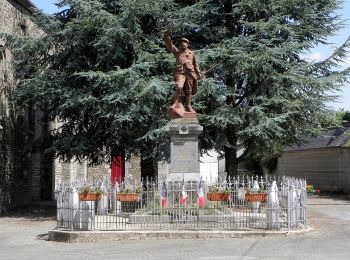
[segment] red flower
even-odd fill
[[[318,194],[320,194],[320,189],[317,189],[316,192]]]

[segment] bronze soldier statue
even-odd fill
[[[169,32],[165,31],[164,34],[164,39],[167,50],[174,54],[176,58],[176,68],[174,77],[176,84],[176,91],[173,105],[170,107],[174,110],[180,108],[180,103],[182,107],[182,97],[185,96],[186,102],[186,108],[187,112],[195,112],[191,106],[191,95],[196,94],[197,90],[197,80],[201,78],[201,73],[197,63],[195,57],[194,53],[188,49],[189,40],[185,38],[182,38],[180,48],[175,47],[171,39]]]

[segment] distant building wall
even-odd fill
[[[200,175],[202,179],[209,183],[216,182],[218,178],[219,168],[219,163],[218,159],[219,155],[216,151],[212,150],[207,153],[208,154],[203,154],[200,158]]]
[[[54,164],[54,187],[56,188],[58,184],[65,180],[73,180],[77,179],[80,180],[84,180],[88,178],[94,178],[98,179],[102,177],[106,177],[107,179],[111,177],[111,165],[104,163],[97,166],[89,166],[87,161],[78,162],[80,161],[64,162],[60,161],[59,159],[55,159]],[[127,161],[125,166],[126,170],[125,175],[125,180],[132,183],[141,181],[141,171],[140,156],[131,156],[131,158]]]
[[[281,157],[278,160],[278,165],[277,170],[279,175],[285,175],[306,178],[308,184],[312,184],[316,187],[321,189],[321,192],[341,192],[350,193],[350,148],[346,147],[333,147],[331,148],[314,149],[283,152]]]
[[[204,181],[209,182],[215,182],[218,178],[220,171],[219,165],[220,161],[218,159],[218,153],[213,150],[202,156],[200,158],[200,176]],[[158,161],[157,164],[157,172],[156,177],[160,181],[164,181],[169,173],[170,168],[170,164],[168,162],[164,161]]]
[[[131,157],[126,163],[125,179],[130,182],[133,183],[139,183],[141,180],[141,157],[139,156],[131,156]]]
[[[166,181],[167,177],[167,176],[169,173],[169,163],[165,161],[160,161],[158,162],[157,171],[157,175],[158,173],[157,177],[160,182]]]

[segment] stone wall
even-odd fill
[[[306,178],[308,184],[312,184],[316,187],[321,189],[321,192],[333,192],[350,193],[350,148],[340,147],[333,148],[313,149],[299,151],[283,152],[281,157],[278,160],[278,166],[277,171],[279,175],[285,175]]]

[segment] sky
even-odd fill
[[[341,30],[337,32],[334,36],[329,38],[328,41],[332,43],[332,45],[322,46],[318,46],[311,50],[310,53],[304,54],[308,58],[317,61],[322,60],[328,57],[334,48],[341,45],[350,35],[350,0],[343,0],[343,5],[342,3],[341,8],[338,12],[345,21],[345,27]],[[342,108],[350,112],[350,83],[342,87],[342,91],[338,93],[331,93],[339,96],[338,102],[329,104],[332,107],[337,110]],[[58,10],[54,4],[57,0],[31,0],[38,8],[43,10],[46,13],[52,14]],[[350,55],[344,61],[343,67],[347,67],[350,66]]]

